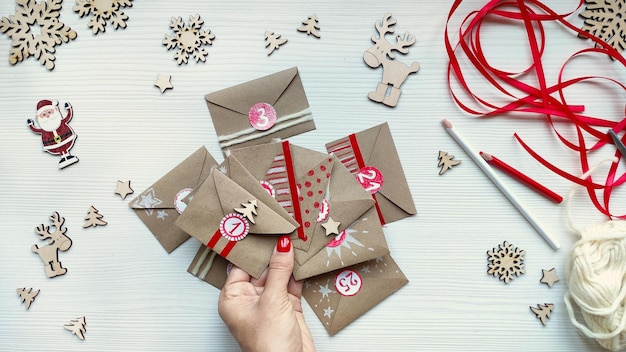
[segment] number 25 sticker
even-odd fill
[[[221,220],[219,230],[223,237],[230,241],[238,241],[246,237],[249,231],[250,226],[248,222],[244,217],[236,213],[228,214]]]
[[[357,294],[360,290],[362,286],[362,279],[358,273],[352,270],[347,269],[341,272],[336,276],[335,281],[335,287],[338,293],[344,296],[353,296]]]
[[[372,166],[366,166],[359,170],[360,171],[356,174],[356,178],[363,188],[371,194],[378,192],[382,186],[384,181],[382,172],[378,169]]]

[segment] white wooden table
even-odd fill
[[[135,196],[203,144],[219,161],[223,160],[203,96],[207,93],[298,65],[318,129],[291,139],[293,143],[324,152],[324,143],[386,121],[391,128],[419,214],[385,227],[391,253],[410,280],[409,284],[332,338],[305,303],[305,315],[320,351],[471,351],[502,350],[601,351],[595,341],[585,339],[571,326],[562,300],[567,287],[563,279],[551,289],[539,282],[542,270],[553,268],[564,278],[566,258],[576,238],[566,227],[564,205],[556,205],[504,175],[504,181],[560,241],[563,248],[553,251],[441,127],[441,118],[448,117],[475,147],[498,156],[565,196],[572,186],[538,164],[511,137],[516,131],[537,149],[554,157],[575,172],[576,155],[562,147],[540,119],[502,118],[480,120],[461,113],[450,97],[446,78],[447,58],[443,44],[443,33],[451,1],[276,1],[135,1],[133,8],[123,10],[130,18],[127,29],[92,35],[85,19],[72,12],[73,1],[66,0],[60,19],[78,32],[78,39],[56,47],[56,68],[50,72],[32,58],[12,67],[8,62],[10,38],[0,34],[0,105],[4,111],[0,178],[0,268],[0,350],[58,351],[139,350],[231,351],[239,349],[216,313],[218,290],[185,272],[198,246],[192,239],[169,256],[131,209],[114,192],[117,180],[132,180]],[[398,21],[396,31],[413,33],[418,40],[407,56],[398,55],[397,61],[421,63],[421,70],[406,81],[397,107],[392,109],[366,99],[381,77],[381,71],[368,68],[361,58],[375,32],[374,22],[390,11]],[[27,128],[26,119],[34,117],[36,103],[43,98],[71,102],[76,112],[71,124],[79,137],[72,151],[81,161],[63,170],[56,169],[58,158],[42,152],[40,139]],[[198,13],[216,36],[206,62],[178,66],[162,43],[172,16],[188,17]],[[29,248],[39,241],[33,229],[56,210],[65,216],[73,247],[59,256],[68,273],[61,277],[47,279],[40,260]],[[487,274],[487,251],[506,240],[526,251],[526,274],[506,285]],[[589,44],[555,26],[548,26],[550,38],[545,60],[552,79],[568,54]],[[526,56],[522,45],[505,44],[527,40],[517,28],[489,32],[493,58],[506,64]],[[605,221],[580,192],[571,207],[579,226]],[[442,176],[438,176],[437,157],[440,149],[455,155],[463,163]],[[317,13],[321,29],[320,40],[295,31],[310,14]],[[290,41],[268,57],[264,45],[264,31],[278,32]],[[93,204],[109,223],[104,227],[82,229],[84,215]],[[63,329],[63,325],[80,316],[87,316],[87,330],[84,342]],[[15,293],[17,287],[33,287],[42,290],[28,312]],[[528,308],[541,303],[554,303],[555,310],[544,327]],[[598,115],[613,107],[610,94],[588,98]],[[153,85],[158,73],[171,74],[174,89],[162,93]],[[14,14],[14,2],[1,1],[0,16]],[[563,12],[576,5],[550,1],[555,10]],[[466,10],[477,9],[482,1],[467,1]],[[574,15],[571,20],[580,27],[582,20]]]

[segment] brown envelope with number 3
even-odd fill
[[[373,195],[376,202],[376,207],[383,224],[388,223],[416,214],[415,206],[410,191],[389,127],[387,122],[326,144],[329,153],[335,154],[350,171],[359,179],[363,186],[367,188],[371,173],[381,173],[382,184]],[[364,168],[369,169],[363,172]]]
[[[130,201],[129,205],[150,230],[166,251],[170,253],[188,239],[189,235],[173,224],[187,205],[182,200],[207,177],[212,169],[217,163],[205,147],[201,147],[134,199]]]
[[[273,139],[283,139],[316,129],[297,66],[289,69],[214,92],[207,94],[205,98],[218,138],[219,145],[223,151],[249,146],[268,143]],[[263,126],[251,124],[250,115],[262,109]],[[276,119],[268,123],[266,115]]]

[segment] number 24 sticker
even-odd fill
[[[359,170],[356,176],[357,181],[360,183],[363,188],[371,194],[378,192],[381,188],[383,184],[384,180],[382,172],[378,169],[372,166],[366,166]]]

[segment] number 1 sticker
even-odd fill
[[[373,194],[379,191],[383,184],[384,180],[382,172],[378,169],[372,166],[366,166],[359,170],[360,171],[356,174],[356,178],[363,188],[371,194]]]
[[[248,222],[242,215],[236,213],[227,214],[221,221],[219,229],[223,237],[230,241],[238,241],[246,237],[249,231],[250,226]]]

